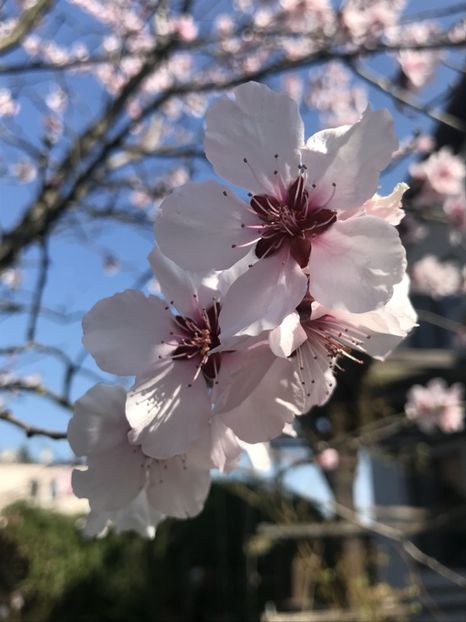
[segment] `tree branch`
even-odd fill
[[[3,54],[11,50],[22,42],[25,36],[27,35],[34,25],[51,6],[54,0],[37,0],[37,2],[30,8],[24,11],[18,22],[9,35],[0,40],[0,54]]]
[[[0,419],[9,423],[23,430],[28,438],[39,435],[48,437],[54,440],[62,440],[67,438],[66,433],[32,426],[24,422],[13,416],[11,412],[7,410],[0,410]]]

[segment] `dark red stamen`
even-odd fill
[[[336,220],[336,212],[325,207],[314,205],[305,184],[305,179],[303,175],[299,175],[295,181],[289,186],[286,199],[282,200],[270,195],[254,195],[250,202],[252,208],[264,223],[260,239],[255,248],[255,254],[259,258],[273,254],[279,250],[284,245],[288,245],[293,257],[302,268],[308,265],[312,244],[312,240],[326,231]]]
[[[177,348],[172,352],[171,357],[176,360],[190,360],[197,359],[199,368],[208,384],[212,384],[218,374],[221,363],[221,354],[217,353],[209,355],[210,351],[220,345],[218,316],[220,311],[220,304],[216,302],[210,307],[202,310],[200,319],[196,320],[187,317],[179,316],[175,316],[173,320],[181,333]]]

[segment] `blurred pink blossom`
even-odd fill
[[[37,169],[36,164],[28,160],[21,160],[12,165],[12,172],[18,179],[20,181],[24,183],[29,183],[35,180],[37,176]]]
[[[408,418],[416,423],[422,431],[429,433],[437,426],[443,433],[451,433],[464,429],[464,410],[463,403],[464,385],[455,382],[449,389],[442,378],[434,378],[428,382],[426,386],[415,385],[408,391],[405,412]]]
[[[17,115],[20,109],[20,104],[14,100],[9,89],[5,88],[0,88],[0,117],[5,116],[13,116]]]
[[[181,40],[186,42],[193,41],[197,37],[198,31],[196,23],[191,15],[183,15],[176,19],[173,23],[173,29],[178,35]]]
[[[441,52],[436,49],[423,50],[413,49],[402,49],[397,54],[397,59],[400,65],[401,70],[406,80],[408,88],[419,89],[423,88],[433,77],[436,69],[441,59]],[[429,41],[432,41],[438,31],[438,27],[433,22],[421,22],[409,25],[399,30],[398,35],[402,42],[417,45],[422,45]]]
[[[459,292],[461,285],[461,274],[456,264],[449,262],[440,262],[436,256],[427,254],[424,258],[414,263],[411,269],[412,285],[412,291],[428,295],[435,299],[455,294]]]
[[[449,147],[442,147],[440,150],[434,153],[424,161],[411,165],[410,172],[413,178],[424,181],[424,185],[422,191],[423,198],[433,193],[436,195],[458,195],[463,191],[466,174],[466,167],[462,158],[453,154]]]
[[[443,205],[443,209],[452,227],[461,230],[466,230],[466,194],[464,190],[463,192],[455,196],[447,197]]]
[[[330,471],[334,470],[338,467],[339,463],[339,454],[337,450],[333,448],[327,448],[322,451],[316,454],[315,459],[316,464],[320,466],[324,471]]]

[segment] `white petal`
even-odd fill
[[[169,360],[159,362],[145,378],[139,379],[129,392],[126,405],[126,414],[132,428],[132,442],[141,443],[145,454],[155,458],[166,458],[185,452],[192,442],[207,431],[208,423],[211,407],[207,386],[201,373],[195,382],[193,378],[196,370],[196,364],[187,360],[173,361]]]
[[[406,183],[398,183],[390,195],[385,196],[381,196],[377,194],[362,205],[364,212],[368,215],[372,215],[383,219],[390,224],[395,226],[399,224],[406,214],[402,208],[402,199],[403,195],[409,187]]]
[[[126,506],[119,510],[108,512],[100,512],[92,510],[87,517],[84,532],[87,536],[94,536],[101,537],[105,536],[108,530],[112,525],[117,533],[128,531],[134,531],[144,538],[153,539],[155,536],[157,526],[164,518],[163,514],[154,510],[148,503],[146,491],[143,489],[134,500]]]
[[[307,167],[309,184],[315,183],[317,187],[311,196],[318,202],[327,203],[327,208],[344,211],[359,207],[375,193],[378,185],[379,173],[390,163],[393,153],[399,145],[393,130],[393,121],[387,110],[372,110],[367,108],[359,122],[351,126],[344,126],[319,132],[311,137],[302,151],[303,164]],[[334,191],[331,184],[335,184]]]
[[[144,538],[153,539],[155,536],[157,525],[165,518],[163,514],[153,509],[149,504],[146,490],[142,490],[138,496],[126,507],[121,509],[110,514],[110,519],[114,526],[117,533],[129,531],[134,531]]]
[[[307,340],[307,335],[301,325],[299,314],[294,312],[284,318],[280,325],[269,333],[269,344],[272,351],[276,356],[286,358],[290,356],[299,346]]]
[[[216,468],[222,472],[230,471],[237,466],[241,452],[241,447],[237,438],[231,429],[226,426],[215,416],[210,422],[208,433],[204,435],[191,445],[186,455],[190,464],[198,468],[208,470],[212,468]]]
[[[240,439],[249,443],[266,442],[280,435],[285,425],[293,420],[294,416],[301,413],[300,407],[303,403],[302,391],[293,366],[289,360],[276,358],[268,372],[247,399],[242,402],[238,407],[217,415],[226,425],[230,427]]]
[[[363,313],[379,307],[387,303],[393,293],[393,286],[402,279],[406,269],[405,252],[396,229],[381,219],[371,216],[357,216],[344,221],[338,221],[313,242],[309,265],[310,275],[310,291],[313,297],[328,308],[345,310],[355,313]]]
[[[300,413],[307,413],[313,406],[322,405],[328,401],[336,385],[336,382],[329,364],[329,360],[326,349],[319,339],[313,339],[303,344],[299,350],[299,355],[291,359],[299,377],[302,388],[302,398],[303,402],[300,405]]]
[[[217,173],[235,185],[248,189],[256,193],[273,192],[274,185],[279,181],[285,186],[298,175],[300,160],[299,149],[303,144],[303,124],[296,102],[285,94],[272,91],[266,85],[250,82],[233,89],[234,100],[224,95],[212,104],[206,114],[205,152]]]
[[[100,301],[87,313],[83,320],[83,345],[92,355],[102,370],[119,375],[137,375],[149,367],[161,355],[166,354],[168,346],[162,344],[173,328],[172,316],[165,308],[165,303],[153,296],[145,297],[142,293],[135,290],[128,290]]]
[[[265,341],[259,344],[253,343],[252,347],[246,347],[235,352],[226,352],[222,354],[222,361],[219,374],[213,390],[213,399],[216,412],[221,412],[235,408],[253,392],[276,359]]]
[[[101,455],[91,455],[88,460],[88,466],[87,471],[73,470],[72,477],[72,485],[75,495],[80,498],[88,498],[92,509],[99,511],[114,511],[128,505],[137,495],[144,485],[145,479],[145,458],[138,447],[133,447],[126,443]]]
[[[86,522],[83,530],[85,536],[90,537],[97,537],[102,538],[107,534],[108,528],[109,517],[109,513],[105,512],[99,512],[92,510],[86,518]]]
[[[190,272],[181,268],[162,253],[158,247],[154,247],[149,255],[148,259],[159,283],[165,300],[174,306],[178,312],[187,317],[194,318],[199,314],[199,308],[212,306],[213,298],[218,298],[220,293],[215,286],[218,282],[217,272],[211,271],[205,273],[197,272]]]
[[[221,330],[221,338],[223,346],[231,338],[240,335],[258,335],[264,331],[272,329],[279,325],[285,317],[294,311],[304,296],[307,289],[307,277],[291,256],[283,251],[270,257],[263,258],[233,283],[223,301],[219,319]]]
[[[93,387],[75,403],[73,416],[70,420],[68,426],[68,440],[74,452],[78,456],[104,452],[114,448],[125,441],[129,426],[125,416],[125,410],[126,392],[122,387],[99,384]]]
[[[409,279],[406,275],[401,282],[394,286],[394,292],[392,297],[384,307],[373,311],[361,314],[353,314],[336,311],[335,316],[344,320],[356,327],[368,338],[362,343],[364,351],[373,357],[382,360],[386,358],[393,350],[407,335],[416,324],[417,315],[408,297]]]
[[[147,494],[150,505],[156,510],[168,516],[179,518],[185,518],[197,515],[203,508],[210,486],[210,475],[208,470],[203,470],[191,467],[183,456],[175,456],[169,460],[152,462],[149,472],[149,483]]]
[[[177,189],[165,199],[161,206],[155,222],[155,236],[162,253],[182,267],[195,272],[199,271],[220,270],[228,268],[241,259],[248,251],[248,246],[242,247],[257,238],[257,232],[246,227],[250,224],[261,224],[259,217],[250,211],[249,206],[243,202],[227,187],[211,181],[196,183],[190,182]]]

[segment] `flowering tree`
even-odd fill
[[[408,296],[411,276],[413,290],[436,298],[459,294],[464,288],[463,246],[466,228],[465,169],[464,160],[447,146],[436,146],[431,134],[433,122],[464,137],[466,119],[441,107],[451,97],[461,73],[466,36],[464,6],[439,3],[426,10],[405,1],[349,0],[338,6],[328,0],[239,0],[215,4],[186,0],[180,2],[71,0],[64,2],[4,2],[0,38],[0,133],[4,187],[0,248],[1,310],[7,329],[2,339],[0,418],[33,436],[63,439],[65,426],[51,425],[43,402],[69,411],[77,401],[67,434],[73,451],[87,460],[87,469],[74,472],[74,493],[89,499],[91,510],[86,530],[99,534],[111,521],[121,530],[133,528],[150,537],[164,516],[187,517],[200,512],[209,490],[210,469],[233,469],[244,444],[265,443],[285,432],[296,419],[330,400],[341,369],[367,355],[382,360],[411,332],[418,319]],[[433,383],[426,389],[412,387],[403,420],[449,432],[462,428],[461,389]],[[430,253],[407,268],[404,244],[420,239],[434,220],[449,228],[449,262]],[[367,432],[345,424],[328,439],[310,438],[314,461],[325,470],[338,469],[339,450]],[[422,317],[460,332],[460,324],[425,312]],[[392,432],[392,422],[380,421],[380,438]],[[351,500],[344,496],[341,512],[353,512]],[[389,180],[379,195],[382,172]],[[84,351],[79,343],[83,315]],[[422,391],[435,391],[435,404]],[[110,386],[118,375],[124,386]]]

